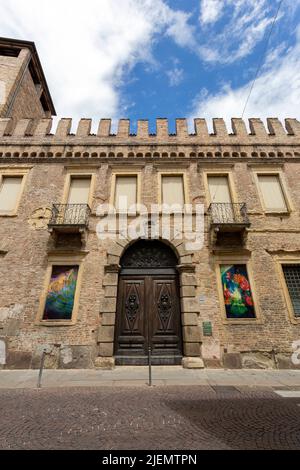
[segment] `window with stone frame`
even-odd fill
[[[228,177],[227,175],[208,175],[208,182],[210,197],[212,203],[231,203],[232,201]]]
[[[183,175],[162,175],[162,193],[161,195],[162,203],[170,206],[174,204],[178,204],[181,206],[183,206],[185,202],[184,189],[184,182]]]
[[[286,284],[289,294],[291,302],[293,308],[293,312],[296,318],[300,318],[300,264],[287,264],[282,266],[283,272]]]
[[[136,175],[116,175],[114,202],[117,210],[127,210],[133,205],[137,204],[137,183],[138,179]]]
[[[258,180],[259,186],[263,201],[264,206],[267,211],[282,212],[287,212],[288,210],[286,199],[284,193],[279,174],[258,174]]]
[[[1,180],[0,187],[0,213],[5,214],[5,213],[9,214],[14,212],[16,208],[20,196],[23,180],[23,176],[9,176],[3,175]]]
[[[88,204],[90,191],[91,181],[91,176],[72,176],[70,181],[70,185],[68,197],[68,204]]]

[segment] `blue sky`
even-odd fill
[[[230,124],[230,117],[241,117],[246,98],[258,64],[262,56],[273,18],[280,0],[84,0],[50,0],[0,0],[0,35],[32,40],[36,43],[59,117],[73,117],[75,121],[82,117],[91,117],[96,120],[102,117],[111,117],[114,121],[123,116],[132,119],[132,132],[138,118],[150,119],[150,129],[155,132],[155,117],[166,117],[170,119],[170,131],[174,131],[174,120],[178,117],[206,117],[209,121],[213,117],[223,117]],[[280,117],[300,117],[299,107],[300,97],[300,2],[296,0],[283,0],[261,71],[245,113],[245,117]]]

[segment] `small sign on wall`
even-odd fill
[[[203,327],[203,335],[206,336],[212,336],[212,323],[210,321],[206,321],[202,323]]]

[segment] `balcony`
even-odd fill
[[[247,207],[245,203],[212,203],[208,209],[208,213],[210,217],[210,226],[214,244],[236,244],[239,239],[241,243],[244,243],[244,236],[247,228],[251,226],[247,212]]]
[[[54,231],[60,233],[83,233],[88,227],[89,219],[91,212],[90,207],[86,204],[53,204],[52,210],[52,214],[48,226],[50,233]]]

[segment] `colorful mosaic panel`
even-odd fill
[[[71,320],[74,306],[74,302],[79,266],[52,266],[52,272],[47,294],[46,302],[44,311],[43,320]]]
[[[246,265],[221,265],[221,279],[223,291],[227,319],[255,318],[255,312],[253,299]]]

